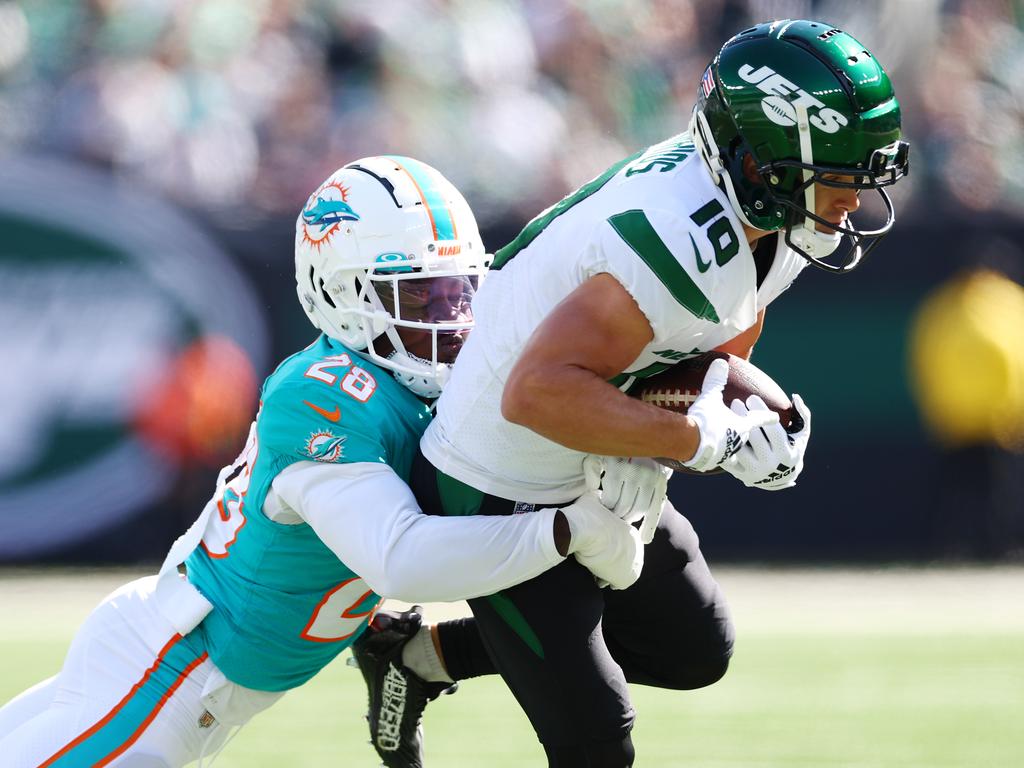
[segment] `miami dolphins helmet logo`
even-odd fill
[[[311,196],[301,214],[303,226],[303,240],[318,249],[329,241],[344,221],[359,221],[361,217],[348,202],[349,189],[336,182],[329,182]]]
[[[312,226],[320,225],[320,232],[341,221],[349,220],[356,221],[360,218],[346,202],[339,200],[327,200],[318,196],[315,205],[304,210],[302,215],[307,225]]]

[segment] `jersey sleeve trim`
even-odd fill
[[[715,323],[720,322],[717,312],[711,302],[677,260],[642,210],[633,209],[610,216],[608,222],[623,240],[649,267],[679,304],[697,317]]]

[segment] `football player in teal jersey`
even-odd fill
[[[311,678],[362,633],[385,595],[410,601],[455,600],[490,593],[532,577],[574,555],[599,578],[623,589],[638,577],[643,557],[637,532],[593,496],[541,514],[512,517],[448,519],[423,515],[406,483],[420,437],[431,418],[430,408],[473,322],[470,303],[488,262],[472,213],[458,191],[434,169],[409,157],[369,157],[340,168],[311,195],[295,225],[297,295],[307,316],[322,333],[310,346],[283,361],[264,383],[259,410],[239,458],[219,473],[215,493],[197,520],[172,547],[159,573],[127,584],[104,599],[77,631],[61,672],[0,709],[0,752],[4,766],[174,768],[220,750],[231,730]],[[419,618],[411,613],[395,618],[405,626]]]

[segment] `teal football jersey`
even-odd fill
[[[378,462],[387,464],[406,481],[420,437],[430,420],[429,408],[391,375],[323,334],[310,347],[284,361],[264,383],[260,408],[244,449],[219,493],[217,508],[205,530],[202,543],[186,560],[189,580],[214,604],[214,609],[195,631],[201,633],[212,660],[231,681],[259,690],[280,691],[296,687],[308,680],[354,640],[381,599],[345,563],[340,561],[307,524],[281,524],[263,515],[264,502],[274,477],[292,463],[309,460],[335,463]]]

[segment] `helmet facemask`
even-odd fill
[[[474,324],[471,303],[483,274],[483,269],[467,272],[452,268],[440,269],[436,267],[427,273],[420,267],[380,268],[370,271],[363,288],[367,302],[377,308],[377,313],[387,317],[387,326],[383,334],[367,340],[366,355],[380,365],[391,369],[400,382],[422,398],[437,398],[446,382],[455,359]]]
[[[830,272],[843,273],[853,270],[891,229],[896,219],[892,202],[885,188],[893,184],[908,172],[908,143],[900,140],[874,151],[865,169],[815,164],[811,150],[808,125],[806,121],[806,110],[797,109],[804,113],[800,122],[802,161],[783,160],[770,162],[757,168],[772,202],[786,210],[784,229],[786,244],[816,266]],[[849,219],[843,224],[832,223],[816,213],[816,185],[861,191],[876,190],[885,209],[885,222],[874,229],[860,230]],[[838,257],[827,261],[839,248],[844,238],[848,238],[847,248]],[[783,191],[788,185],[793,189],[788,194]],[[818,229],[818,223],[827,229],[823,232]]]

